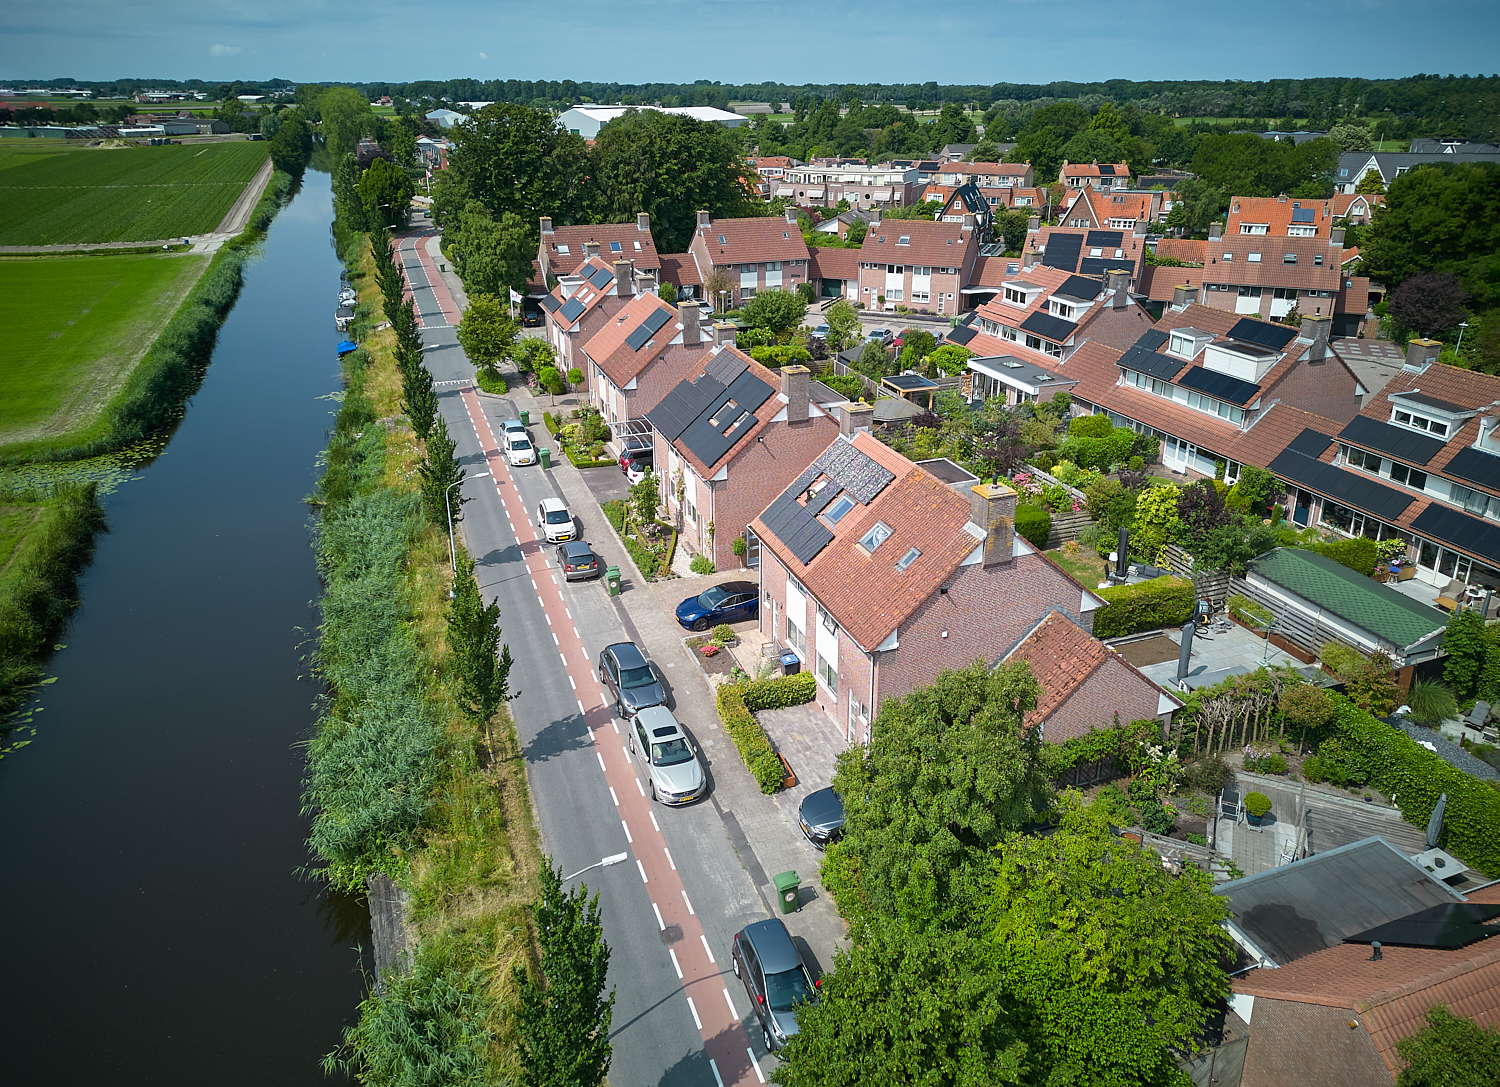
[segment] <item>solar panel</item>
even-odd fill
[[[1321,433],[1311,428],[1306,428],[1291,441],[1286,448],[1309,457],[1316,459],[1322,455],[1332,443],[1332,439],[1327,435]]]
[[[566,321],[570,323],[580,316],[584,310],[584,304],[575,296],[564,302],[559,312],[562,318]]]
[[[1136,264],[1133,260],[1122,258],[1100,258],[1086,257],[1081,260],[1077,269],[1080,274],[1092,276],[1103,276],[1106,272],[1114,270],[1128,270],[1134,277],[1136,269]]]
[[[1394,522],[1416,498],[1413,494],[1401,492],[1376,482],[1366,474],[1350,472],[1320,461],[1289,448],[1278,455],[1268,466],[1268,470],[1280,477],[1372,514],[1388,522]],[[1500,528],[1496,528],[1497,548],[1500,551]],[[1422,516],[1440,507],[1430,505]],[[1413,527],[1421,529],[1420,515]]]
[[[1451,475],[1479,485],[1493,491],[1500,491],[1500,457],[1480,449],[1472,447],[1466,447],[1453,457],[1443,469],[1444,474]]]
[[[1190,365],[1190,361],[1159,353],[1138,344],[1127,350],[1117,363],[1120,367],[1147,374],[1160,379],[1170,381],[1185,367]]]
[[[1255,344],[1277,350],[1281,350],[1298,334],[1298,330],[1292,327],[1267,323],[1249,318],[1243,318],[1232,327],[1227,335],[1232,339]]]
[[[1444,440],[1365,416],[1357,416],[1338,433],[1340,438],[1418,465],[1426,465],[1444,446]]]
[[[1062,296],[1090,302],[1102,292],[1102,283],[1098,280],[1076,275],[1069,277],[1055,293]]]
[[[1414,530],[1484,558],[1494,564],[1500,564],[1500,527],[1481,519],[1433,503],[1421,512],[1411,524]]]
[[[1301,208],[1297,209],[1293,209],[1292,218],[1292,223],[1310,223],[1315,221],[1315,210],[1311,208]]]
[[[1400,946],[1454,950],[1496,935],[1496,929],[1487,925],[1487,921],[1500,916],[1500,904],[1472,902],[1454,902],[1432,906],[1345,938],[1344,943],[1379,943]]]
[[[1096,247],[1117,248],[1123,245],[1123,231],[1116,231],[1092,230],[1087,233],[1086,244],[1091,248]]]
[[[1036,312],[1027,317],[1020,327],[1024,330],[1058,343],[1065,343],[1076,331],[1077,327],[1075,323],[1043,312]]]
[[[600,267],[594,270],[588,277],[590,282],[597,288],[601,289],[613,279],[614,275],[609,269]]]
[[[1054,233],[1048,236],[1042,262],[1044,266],[1059,268],[1072,272],[1077,270],[1078,259],[1083,243],[1084,235],[1074,233]]]
[[[1177,384],[1237,405],[1244,405],[1253,401],[1260,394],[1260,387],[1256,384],[1199,366],[1193,366],[1177,377]]]

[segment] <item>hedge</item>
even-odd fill
[[[785,771],[765,732],[746,705],[745,692],[752,684],[726,684],[719,687],[716,698],[720,719],[747,767],[755,778],[763,794],[773,794],[782,788],[785,777]]]
[[[1441,842],[1444,848],[1493,879],[1500,876],[1500,793],[1481,780],[1459,770],[1400,731],[1341,698],[1341,706],[1330,733],[1342,742],[1346,756],[1368,774],[1369,781],[1397,803],[1405,820],[1424,829],[1441,794],[1448,796]]]
[[[1311,545],[1311,550],[1367,577],[1372,576],[1378,559],[1378,554],[1375,541],[1361,537]]]
[[[1181,625],[1193,616],[1196,601],[1194,588],[1191,582],[1169,575],[1147,581],[1098,590],[1097,594],[1107,602],[1094,612],[1093,635],[1099,638],[1117,637],[1141,631]]]
[[[1024,504],[1017,507],[1015,522],[1015,531],[1028,541],[1038,550],[1045,550],[1051,526],[1051,515],[1045,508],[1029,504]]]
[[[743,685],[743,700],[747,708],[753,712],[804,704],[813,700],[816,694],[816,683],[814,674],[804,671],[793,675],[749,682]]]

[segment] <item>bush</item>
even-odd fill
[[[1038,550],[1045,550],[1051,526],[1051,517],[1048,511],[1038,506],[1024,504],[1017,507],[1015,522],[1015,530]]]
[[[1098,638],[1117,637],[1145,630],[1181,625],[1192,617],[1196,603],[1195,590],[1190,582],[1168,575],[1136,584],[1121,585],[1099,590],[1097,594],[1107,602],[1094,612],[1093,633]]]
[[[713,628],[711,638],[713,643],[720,646],[726,646],[734,642],[737,636],[732,627],[727,624],[721,624]]]
[[[1412,687],[1406,701],[1411,710],[1410,718],[1424,725],[1435,728],[1445,720],[1458,715],[1458,703],[1453,690],[1441,682],[1434,680],[1418,680]]]
[[[694,556],[690,563],[690,569],[693,573],[703,575],[715,573],[715,567],[713,562],[705,555],[699,554]]]
[[[1250,792],[1244,799],[1244,806],[1247,813],[1256,818],[1261,818],[1271,810],[1272,805],[1270,799],[1263,794],[1256,792]]]
[[[772,794],[780,790],[785,779],[784,769],[765,732],[746,705],[744,692],[755,684],[726,684],[719,687],[716,698],[720,719],[747,767],[755,778],[763,793]]]
[[[813,700],[816,694],[816,680],[811,672],[804,671],[791,675],[755,681],[745,685],[743,697],[746,706],[753,712],[770,709],[775,709],[804,704]]]
[[[1375,541],[1362,537],[1311,545],[1311,550],[1366,576],[1372,576],[1378,559],[1378,553]]]

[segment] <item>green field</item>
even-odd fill
[[[7,348],[0,356],[0,446],[46,439],[84,431],[98,423],[103,409],[175,310],[210,258],[162,255],[90,256],[0,260],[0,320],[7,333]]]
[[[233,142],[110,149],[59,149],[59,154],[9,154],[0,163],[0,245],[33,245],[152,240],[212,232],[270,154],[267,142]]]

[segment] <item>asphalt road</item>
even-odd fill
[[[758,1085],[771,1065],[754,1024],[743,987],[728,969],[732,933],[767,914],[710,801],[672,810],[646,800],[593,671],[599,652],[607,643],[639,639],[624,608],[608,597],[602,581],[567,583],[555,578],[552,548],[538,542],[531,522],[542,497],[564,497],[550,473],[533,466],[510,469],[494,449],[500,422],[519,415],[510,401],[475,395],[471,367],[457,343],[451,302],[441,285],[435,291],[409,237],[400,246],[423,324],[427,360],[458,455],[468,472],[461,527],[484,598],[500,603],[503,638],[513,654],[512,703],[546,851],[566,875],[624,851],[627,862],[587,873],[581,880],[599,894],[614,990],[612,1081],[623,1085]],[[540,419],[533,420],[533,437],[548,440]],[[581,531],[586,540],[591,527],[585,509]],[[494,479],[471,478],[488,469]]]

